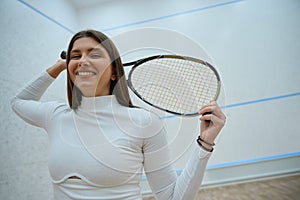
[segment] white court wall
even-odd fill
[[[50,176],[47,167],[47,158],[48,138],[44,131],[26,124],[15,115],[10,108],[9,104],[10,100],[25,84],[51,65],[57,61],[60,51],[65,48],[70,38],[70,33],[38,14],[28,7],[17,1],[5,0],[0,3],[1,44],[0,53],[1,63],[0,68],[4,75],[0,78],[1,90],[0,99],[1,103],[0,109],[1,113],[0,118],[1,123],[0,138],[1,143],[0,160],[0,199],[12,200],[19,199],[26,199],[30,200],[39,199],[52,199],[52,186],[50,180]],[[66,99],[65,82],[64,77],[60,77],[49,89],[42,100]],[[61,13],[55,13],[58,17]]]
[[[175,32],[188,38],[203,47],[219,70],[222,78],[226,98],[220,103],[227,105],[226,112],[228,120],[208,165],[208,169],[203,184],[219,184],[236,180],[241,181],[271,175],[299,172],[300,132],[299,124],[300,102],[300,62],[298,58],[300,50],[300,33],[299,18],[300,2],[296,0],[258,0],[228,1],[224,0],[202,1],[191,0],[185,1],[150,1],[126,0],[107,1],[99,5],[87,6],[81,9],[72,7],[69,1],[42,1],[32,0],[18,1],[3,0],[0,6],[1,40],[1,70],[5,72],[5,76],[1,76],[1,116],[1,140],[0,199],[51,199],[52,190],[47,165],[47,135],[41,130],[26,124],[13,114],[9,107],[9,99],[27,82],[56,61],[61,50],[66,48],[71,35],[81,29],[92,28],[104,31],[107,35],[115,37],[137,29],[153,27]],[[197,119],[170,118],[165,120],[169,133],[175,133],[188,142],[193,140],[195,129],[189,126],[197,124]],[[55,99],[66,100],[65,79],[62,75],[49,89],[42,100],[51,100]],[[181,155],[179,160],[175,165],[176,169],[182,169],[189,152]],[[227,176],[230,169],[234,170],[236,175]],[[273,166],[265,167],[274,160]],[[246,165],[251,169],[242,168]],[[147,192],[147,186],[143,186]],[[180,132],[177,131],[180,125]]]

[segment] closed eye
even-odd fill
[[[89,56],[92,58],[99,58],[103,56],[100,54],[95,53],[91,53]]]
[[[74,60],[82,58],[81,57],[81,55],[74,54],[76,55],[71,55],[70,59],[74,59]]]

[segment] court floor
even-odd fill
[[[240,184],[221,187],[211,188],[204,189],[200,190],[195,199],[196,200],[257,200],[300,200],[300,175],[296,176],[293,176],[268,180]],[[154,200],[154,198],[148,197],[143,200]]]

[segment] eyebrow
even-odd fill
[[[89,48],[88,51],[89,53],[94,51],[98,51],[103,52],[103,49],[99,48],[100,47],[97,47],[93,48]],[[79,53],[82,51],[78,49],[74,49],[73,51],[72,49],[70,53]]]

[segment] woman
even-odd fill
[[[182,173],[179,177],[172,167],[164,129],[159,117],[149,111],[133,106],[130,99],[122,65],[118,52],[112,41],[103,34],[93,30],[87,30],[76,33],[71,40],[67,52],[67,59],[59,61],[40,75],[36,80],[26,87],[12,100],[11,105],[15,112],[28,123],[44,128],[48,134],[50,142],[49,153],[49,168],[53,184],[55,199],[63,200],[70,199],[142,199],[139,184],[144,170],[151,188],[155,197],[162,200],[171,199],[193,199],[201,183],[207,162],[213,149],[213,142],[225,124],[225,117],[218,105],[214,101],[199,110],[199,114],[211,113],[200,117],[201,127],[199,138],[195,144],[195,149]],[[48,87],[64,69],[67,69],[68,95],[69,105],[56,102],[40,102],[39,100]]]

